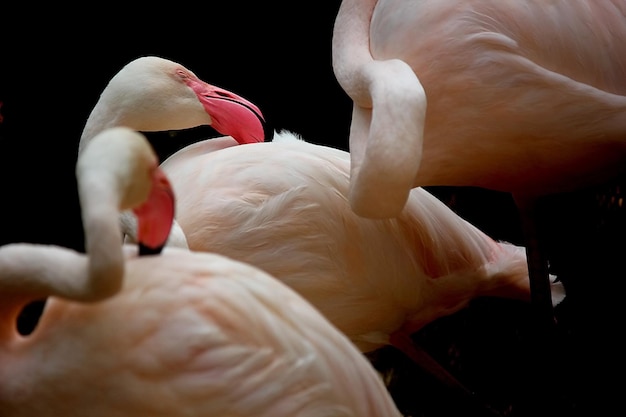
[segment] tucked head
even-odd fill
[[[88,204],[87,195],[96,195],[101,202],[103,210],[107,210],[107,201],[114,202],[116,211],[131,210],[136,214],[138,224],[137,237],[139,243],[155,250],[160,249],[166,242],[174,219],[175,201],[172,186],[159,166],[158,157],[144,135],[125,127],[117,127],[107,129],[95,136],[78,159],[76,170],[81,196],[81,204]]]

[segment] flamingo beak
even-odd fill
[[[153,186],[147,199],[141,206],[132,209],[137,219],[137,239],[139,246],[139,255],[159,254],[166,244],[173,224],[175,211],[175,196],[171,184],[162,170],[157,168],[154,172],[153,177]]]
[[[187,83],[194,91],[212,120],[211,126],[219,133],[231,136],[240,144],[264,142],[271,140],[273,133],[260,110],[256,105],[244,98],[227,90],[212,85],[197,79],[188,79]]]

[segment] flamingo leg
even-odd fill
[[[419,367],[444,385],[458,394],[465,400],[485,411],[485,416],[496,417],[501,415],[487,404],[479,400],[475,394],[455,377],[418,344],[411,339],[410,335],[403,332],[396,332],[390,336],[390,344],[404,354]]]
[[[520,196],[514,196],[518,207],[526,250],[530,285],[531,299],[534,323],[540,332],[551,332],[556,323],[551,293],[551,286],[548,267],[548,258],[541,238],[540,217],[540,198]]]
[[[531,297],[531,315],[532,331],[527,349],[530,361],[528,393],[529,407],[537,412],[545,411],[546,404],[550,403],[553,393],[558,362],[556,346],[556,320],[552,302],[548,263],[548,259],[543,242],[542,235],[541,198],[536,197],[522,198],[516,196],[515,200],[519,210],[523,234],[525,241],[529,274]]]

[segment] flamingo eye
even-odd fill
[[[188,79],[189,78],[187,72],[182,69],[177,69],[176,72],[176,74],[184,80]]]

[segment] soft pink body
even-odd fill
[[[400,211],[407,187],[434,185],[478,186],[523,195],[537,195],[568,190],[605,180],[622,171],[626,155],[626,2],[582,0],[525,1],[476,0],[470,1],[344,0],[337,17],[333,42],[333,62],[338,81],[355,102],[350,144],[354,167],[351,197],[354,209],[369,217],[385,217]],[[386,189],[393,190],[385,208],[374,201]],[[377,182],[375,173],[386,172],[388,177]],[[388,153],[382,156],[378,145]]]
[[[379,376],[353,344],[298,295],[276,280],[255,268],[217,255],[171,248],[159,256],[126,259],[123,289],[116,295],[102,302],[86,304],[55,298],[49,299],[38,328],[28,338],[3,334],[0,346],[0,414],[4,417],[80,417],[173,416],[198,417],[235,415],[240,416],[287,417],[321,415],[387,417],[400,415]],[[50,262],[49,268],[59,267]]]
[[[390,344],[390,337],[397,332],[410,334],[435,319],[459,311],[477,296],[500,296],[529,300],[528,273],[524,248],[496,242],[460,217],[423,188],[412,189],[407,205],[396,219],[372,220],[357,216],[350,208],[348,200],[350,156],[347,152],[302,141],[289,132],[281,132],[270,142],[237,146],[231,138],[212,139],[192,145],[164,161],[161,166],[177,191],[177,220],[184,232],[190,249],[218,253],[256,266],[276,277],[305,297],[365,352]]]
[[[119,417],[154,416],[185,417],[232,416],[249,417],[342,416],[401,417],[377,372],[355,346],[297,293],[261,270],[219,255],[171,248],[158,255],[137,257],[135,245],[122,246],[118,225],[119,210],[143,206],[154,185],[153,172],[159,171],[156,158],[145,137],[127,128],[105,129],[85,146],[79,157],[77,173],[87,248],[86,255],[63,247],[18,243],[0,247],[0,413],[4,417]],[[31,335],[18,335],[15,322],[22,307],[32,300],[50,296],[39,323]],[[172,221],[171,215],[160,220],[169,226]]]

